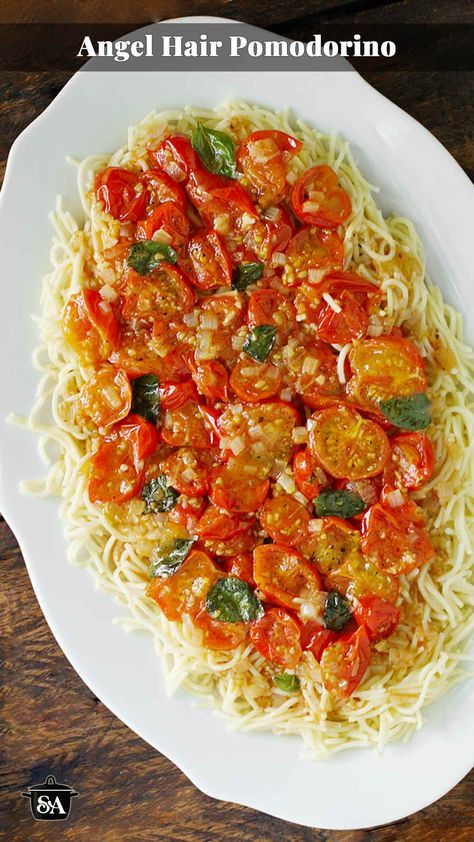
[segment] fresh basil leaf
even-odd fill
[[[234,268],[232,276],[232,287],[239,291],[243,291],[257,280],[262,277],[264,269],[264,263],[243,263],[239,264]]]
[[[160,554],[156,554],[149,569],[148,573],[149,577],[167,578],[177,571],[188,555],[193,544],[196,539],[176,539],[172,550],[166,555]]]
[[[192,146],[198,154],[205,166],[207,170],[213,173],[222,175],[232,178],[236,178],[235,145],[230,136],[222,132],[208,128],[198,122],[191,139]]]
[[[379,405],[386,418],[394,425],[401,428],[413,431],[424,429],[429,426],[431,420],[430,403],[425,393],[417,393],[407,397],[395,398],[385,401],[381,401]]]
[[[206,600],[206,608],[211,617],[226,622],[249,622],[263,616],[264,612],[262,604],[249,585],[244,581],[235,577],[225,577],[217,581],[209,590]]]
[[[243,351],[257,361],[264,362],[271,352],[275,343],[276,335],[276,327],[269,325],[260,325],[253,328],[248,334],[243,347]]]
[[[328,490],[322,491],[314,501],[315,512],[318,517],[331,516],[338,516],[342,518],[349,518],[364,511],[367,507],[365,503],[357,493],[344,489],[340,490]]]
[[[146,420],[155,425],[159,415],[160,407],[159,378],[153,374],[148,374],[137,378],[132,383],[132,399],[131,412],[139,414]]]
[[[300,682],[297,676],[289,673],[281,673],[273,676],[273,683],[280,689],[286,692],[293,693],[299,691],[300,687]]]
[[[144,514],[160,512],[168,512],[175,506],[179,496],[179,493],[173,487],[169,486],[165,475],[162,474],[152,479],[148,483],[144,485],[141,491],[141,497],[145,502],[145,507]]]
[[[177,263],[178,256],[176,251],[168,245],[151,240],[143,240],[132,245],[129,252],[128,261],[128,266],[135,270],[139,275],[148,275],[163,261],[173,264]]]
[[[324,609],[323,616],[325,627],[334,631],[341,631],[351,618],[350,606],[348,601],[336,591],[330,591],[327,596]]]

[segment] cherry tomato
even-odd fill
[[[209,494],[211,500],[217,507],[222,508],[230,512],[248,513],[253,512],[264,502],[269,490],[269,480],[261,475],[260,463],[247,453],[232,458],[225,464],[214,471],[211,476],[211,490]]]
[[[224,540],[233,538],[248,531],[251,525],[250,521],[234,516],[211,505],[206,510],[196,527],[196,534],[200,537],[204,539]]]
[[[193,355],[188,356],[188,363],[193,379],[200,394],[212,401],[228,402],[228,383],[229,379],[227,370],[223,364],[213,360],[196,361]]]
[[[291,340],[283,350],[283,359],[286,365],[290,382],[306,404],[313,408],[319,408],[323,398],[330,397],[336,400],[340,394],[340,385],[337,373],[337,356],[327,345],[316,340],[310,341],[306,339],[303,343]]]
[[[126,371],[129,376],[133,378],[152,373],[157,375],[161,381],[171,381],[184,380],[189,377],[189,371],[177,349],[161,358],[153,349],[153,338],[149,330],[141,329],[135,330],[127,327],[121,330],[119,345],[112,353],[109,358],[112,363]]]
[[[248,306],[247,321],[250,329],[262,325],[274,325],[277,329],[276,346],[284,345],[289,335],[296,328],[296,314],[294,304],[276,290],[264,289],[255,292],[250,295]]]
[[[230,294],[219,296],[211,296],[203,300],[200,308],[198,326],[196,332],[197,341],[195,359],[199,362],[206,360],[219,359],[232,365],[237,357],[237,352],[233,348],[232,339],[244,320],[244,304],[238,295]]]
[[[119,331],[119,326],[112,307],[110,303],[103,300],[96,290],[84,289],[79,293],[70,297],[65,307],[62,326],[64,335],[67,341],[80,356],[90,362],[96,362],[107,359],[117,344]]]
[[[194,150],[188,138],[178,135],[166,137],[159,147],[151,152],[152,157],[161,169],[169,175],[174,181],[178,182],[185,181],[191,170],[200,169],[202,165],[198,155]]]
[[[351,600],[359,600],[363,598],[376,596],[388,602],[395,603],[399,592],[399,582],[395,576],[383,572],[363,555],[361,550],[346,554],[344,562],[339,566],[331,569],[325,581],[325,585],[328,590],[335,590]]]
[[[277,497],[267,499],[259,515],[260,521],[263,528],[276,543],[295,548],[306,535],[310,517],[306,508],[292,496],[286,494],[282,494]]]
[[[231,286],[232,272],[232,261],[225,244],[221,238],[214,230],[200,230],[193,235],[188,242],[187,252],[192,264],[193,272],[191,279],[195,286],[201,290],[215,289],[216,287]]]
[[[138,414],[130,414],[116,427],[110,432],[108,437],[111,439],[117,436],[131,442],[134,449],[135,463],[139,465],[154,453],[157,447],[159,438],[157,428]]]
[[[269,362],[258,362],[243,353],[233,368],[230,377],[230,385],[235,393],[240,399],[254,404],[271,397],[278,393],[281,387],[282,379],[281,369]]]
[[[100,428],[107,428],[124,418],[130,411],[132,396],[131,386],[128,377],[122,370],[109,366],[104,366],[96,371],[82,387],[79,400],[82,412],[88,417]]]
[[[325,228],[336,228],[348,219],[352,211],[351,201],[347,193],[340,186],[337,174],[328,165],[319,165],[309,169],[295,182],[291,194],[291,207],[298,218],[305,223]]]
[[[337,311],[325,300],[321,303],[315,314],[316,334],[318,338],[329,343],[344,345],[362,337],[366,334],[368,326],[368,316],[366,310],[351,292],[344,290],[334,300]]]
[[[319,605],[318,596],[321,590],[321,580],[313,566],[294,550],[282,545],[274,544],[264,544],[255,548],[254,555],[254,579],[259,589],[266,595],[268,599],[284,607],[299,611],[305,602],[315,605]]]
[[[288,164],[291,159],[302,147],[302,142],[280,131],[266,131],[253,131],[240,146],[237,152],[237,162],[244,175],[243,183],[256,192],[260,204],[264,207],[272,203],[276,203],[285,198],[288,185],[286,179],[288,172]]]
[[[211,617],[205,608],[194,618],[193,625],[202,633],[202,646],[208,649],[220,651],[228,651],[237,647],[244,641],[247,635],[248,625],[242,622],[225,622]]]
[[[242,555],[252,553],[257,543],[257,537],[253,529],[247,529],[247,531],[231,538],[217,539],[203,538],[202,542],[207,550],[220,558],[231,558],[238,555]]]
[[[306,447],[296,453],[293,460],[293,471],[296,484],[298,489],[308,500],[312,500],[320,494],[320,483],[318,480],[318,474],[313,465],[310,449]]]
[[[212,462],[211,456],[202,451],[187,447],[181,447],[168,456],[162,464],[162,471],[166,476],[170,485],[182,494],[191,497],[203,496],[207,493],[209,472]]]
[[[293,234],[293,224],[290,216],[286,210],[282,207],[278,207],[272,206],[271,218],[269,217],[270,211],[270,207],[263,215],[263,220],[265,228],[265,233],[262,250],[257,252],[261,258],[269,260],[275,252],[284,252]]]
[[[199,409],[199,405],[191,400],[178,408],[166,410],[161,431],[163,441],[170,445],[177,447],[188,446],[200,449],[208,449],[211,444],[210,433],[204,417]]]
[[[365,674],[370,662],[370,641],[365,627],[361,626],[357,631],[348,637],[344,635],[335,642],[326,647],[322,655],[320,664],[323,682],[327,690],[335,696],[343,699],[349,698],[360,683]]]
[[[166,235],[166,244],[178,248],[184,245],[188,239],[191,226],[189,218],[181,206],[173,202],[164,202],[156,207],[146,219],[142,220],[137,227],[137,236],[139,240],[152,240],[156,231],[163,231]]]
[[[179,383],[160,383],[160,404],[162,409],[175,409],[184,405],[188,400],[198,401],[198,395],[193,381],[190,380]]]
[[[173,522],[182,526],[186,529],[189,534],[194,534],[196,524],[205,509],[206,503],[204,497],[188,497],[185,495],[181,495],[176,504],[170,511],[168,515]]]
[[[161,317],[170,319],[179,314],[189,312],[194,304],[194,294],[186,281],[184,274],[173,265],[162,262],[153,272],[146,276],[140,275],[132,270],[128,271],[124,288],[124,296],[122,308],[122,316],[125,321],[140,319],[146,321],[151,321]]]
[[[109,167],[96,175],[94,187],[97,200],[103,204],[104,211],[120,221],[128,221],[135,222],[143,216],[146,206],[146,193],[141,186],[139,176],[133,172],[122,168],[114,167]]]
[[[186,559],[174,573],[167,578],[153,577],[148,585],[146,594],[158,604],[167,619],[172,621],[181,620],[185,614],[194,619],[205,607],[205,600],[210,587],[219,579],[223,577],[222,572],[216,567],[208,554],[198,550],[192,550]]]
[[[362,549],[365,556],[383,572],[394,575],[399,575],[420,567],[432,559],[435,553],[424,524],[420,510],[411,502],[397,508],[389,509],[378,503],[371,507],[364,516],[361,527],[362,541]]]
[[[384,471],[384,483],[388,486],[405,490],[413,490],[417,489],[430,479],[433,473],[435,461],[434,449],[430,439],[425,433],[419,432],[400,433],[390,438],[391,453],[390,458]]]
[[[396,336],[385,336],[355,342],[348,354],[348,359],[352,375],[347,385],[347,392],[350,398],[364,406],[377,409],[380,401],[398,397],[402,397],[426,391],[426,379],[424,363],[414,343],[407,339]]]
[[[288,461],[294,448],[292,436],[294,427],[302,423],[297,409],[293,404],[282,401],[274,401],[270,400],[267,402],[243,405],[241,411],[235,412],[230,408],[225,410],[221,415],[218,422],[218,427],[221,435],[230,437],[243,436],[246,445],[258,458],[258,463],[269,473],[275,460]]]
[[[338,567],[348,559],[360,553],[360,532],[340,517],[325,517],[318,521],[316,530],[307,534],[300,546],[300,551],[314,564],[321,575],[325,577],[334,569]]]
[[[90,471],[88,490],[91,502],[103,503],[112,502],[123,502],[138,494],[144,471],[144,460],[154,452],[158,442],[157,429],[137,415],[131,415],[114,430],[110,438],[105,440],[90,460]]]
[[[303,650],[307,651],[311,651],[316,661],[320,662],[323,652],[329,644],[337,640],[338,634],[314,621],[307,621],[301,624],[301,642]]]
[[[393,604],[377,597],[362,597],[354,604],[353,614],[358,624],[365,626],[370,639],[374,641],[388,637],[392,634],[399,622],[400,618],[400,612]]]
[[[151,169],[144,172],[140,177],[140,181],[144,186],[147,193],[147,208],[149,209],[167,202],[171,202],[185,210],[187,201],[186,193],[182,187],[178,184],[165,172],[155,169]]]
[[[344,255],[343,243],[336,233],[329,231],[321,231],[314,227],[303,227],[291,238],[286,251],[286,261],[282,277],[283,283],[290,287],[297,286],[304,281],[316,282],[330,271],[341,269],[343,265]]]
[[[249,553],[245,553],[232,556],[223,563],[223,568],[229,576],[232,576],[243,580],[253,587],[256,587],[253,577],[253,556]]]
[[[291,669],[297,666],[302,653],[300,638],[300,628],[294,619],[285,611],[280,608],[269,608],[263,617],[251,623],[249,632],[250,640],[257,651],[267,660],[280,667]]]
[[[374,476],[382,471],[389,457],[389,444],[386,434],[377,423],[363,418],[356,411],[342,405],[328,408],[314,414],[309,435],[309,444],[312,455],[325,470],[336,478],[347,478],[353,480]]]
[[[201,169],[191,171],[186,188],[189,198],[199,212],[201,217],[206,225],[216,230],[228,241],[228,239],[242,238],[242,227],[244,214],[255,221],[259,217],[250,196],[244,188],[233,180],[220,175],[216,175]]]

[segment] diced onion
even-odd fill
[[[292,391],[289,387],[285,389],[281,390],[279,394],[280,399],[284,401],[290,402],[292,398]]]
[[[319,367],[319,360],[309,355],[307,355],[304,360],[302,367],[302,373],[311,375],[315,374]]]
[[[295,427],[292,432],[292,439],[295,444],[305,444],[308,440],[308,433],[307,428],[302,426],[300,427]]]
[[[335,313],[337,314],[341,312],[341,308],[340,306],[329,293],[325,292],[322,297]]]
[[[211,331],[217,330],[218,326],[218,322],[216,317],[213,313],[202,312],[201,317],[201,327],[207,330],[213,330]]]
[[[403,505],[404,501],[404,497],[402,493],[399,489],[391,491],[387,494],[387,499],[388,505],[392,508],[397,508]]]
[[[243,451],[245,447],[245,440],[243,436],[237,436],[229,440],[228,446],[234,455],[237,455]]]
[[[272,256],[272,261],[273,265],[277,266],[281,265],[282,266],[286,265],[287,259],[285,254],[281,252],[274,252]]]
[[[338,356],[337,365],[337,373],[338,379],[341,384],[345,384],[347,381],[345,374],[345,363],[346,357],[351,347],[351,343],[347,343],[342,349]]]
[[[115,301],[117,298],[117,293],[110,285],[106,284],[99,290],[100,295],[103,300],[110,301]]]
[[[265,218],[271,221],[277,221],[280,215],[280,210],[278,207],[270,205],[271,206],[267,207],[264,214]]]
[[[295,172],[289,171],[286,177],[286,180],[288,184],[292,185],[296,182],[297,178],[297,176]]]
[[[290,494],[294,493],[296,490],[296,486],[293,478],[287,474],[283,472],[277,478],[277,483],[282,487],[284,491]]]
[[[317,213],[320,209],[320,203],[318,202],[311,201],[307,201],[302,204],[302,209],[304,213]]]
[[[308,279],[310,283],[317,284],[321,281],[326,273],[325,270],[310,268],[308,271]]]
[[[192,311],[183,315],[183,323],[189,327],[193,327],[197,326],[198,322],[198,310],[192,310]]]

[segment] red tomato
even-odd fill
[[[183,405],[189,400],[198,401],[198,395],[194,383],[189,380],[181,383],[164,383],[160,384],[160,404],[162,409],[176,409]]]
[[[370,641],[365,627],[361,626],[356,632],[347,637],[344,635],[335,642],[326,647],[321,658],[321,671],[324,685],[328,691],[334,695],[343,699],[350,697],[361,681],[370,663]]]
[[[298,218],[305,223],[325,228],[336,228],[348,218],[352,211],[351,201],[347,193],[340,186],[337,174],[328,165],[320,165],[308,169],[294,184],[291,195],[291,207]]]
[[[267,499],[259,515],[260,521],[263,528],[272,539],[277,543],[285,546],[296,547],[306,535],[310,517],[306,508],[292,496],[286,494],[282,494],[277,497]]]
[[[384,336],[355,342],[348,355],[352,376],[347,385],[347,392],[350,398],[365,407],[378,409],[378,402],[396,397],[402,397],[425,391],[427,386],[424,363],[414,343],[407,339],[396,336]]]
[[[90,460],[90,471],[88,490],[91,502],[103,503],[112,502],[123,502],[138,494],[144,471],[144,460],[155,451],[159,438],[155,428],[138,415],[131,415],[113,431],[110,438],[105,440]]]
[[[194,150],[188,138],[178,135],[168,136],[158,147],[150,153],[160,168],[166,172],[175,182],[185,181],[191,170],[200,169],[202,165],[198,155]]]
[[[362,558],[360,550],[360,532],[341,517],[325,517],[320,520],[317,530],[308,534],[300,545],[299,549],[312,563],[323,577],[327,577],[333,570],[338,568],[347,561],[358,556]]]
[[[308,500],[312,500],[319,495],[320,489],[320,482],[318,482],[318,477],[312,462],[311,454],[308,448],[304,448],[296,453],[293,460],[293,469],[295,481],[298,489]]]
[[[230,377],[230,385],[237,396],[242,400],[252,403],[256,403],[274,396],[279,392],[282,381],[282,373],[280,368],[269,362],[258,362],[243,353],[232,370]]]
[[[235,334],[244,321],[244,304],[239,295],[230,294],[219,296],[210,296],[202,301],[199,314],[199,320],[196,335],[197,344],[195,358],[199,362],[204,360],[219,359],[232,365],[237,357],[237,352],[233,349],[232,340]]]
[[[221,238],[214,230],[199,230],[189,240],[187,246],[187,252],[192,264],[193,272],[191,279],[195,286],[201,290],[215,289],[216,287],[231,286],[232,272],[232,261],[225,244]]]
[[[79,400],[82,412],[88,417],[100,428],[107,428],[124,418],[130,411],[132,396],[131,386],[128,377],[123,371],[110,366],[104,366],[96,371],[82,387]]]
[[[265,227],[265,233],[263,249],[261,255],[262,259],[270,259],[275,252],[284,252],[293,234],[293,226],[291,218],[287,212],[283,207],[275,207],[273,205],[270,219],[270,209],[262,215]]]
[[[370,640],[376,641],[387,637],[392,634],[399,622],[400,618],[400,611],[391,603],[377,597],[363,597],[355,603],[353,610],[353,614],[358,624],[365,627],[369,636]]]
[[[224,365],[216,361],[196,361],[192,353],[188,358],[188,364],[194,381],[200,394],[212,401],[228,402],[228,372]]]
[[[411,501],[398,508],[389,509],[378,503],[371,507],[364,516],[361,527],[362,541],[362,549],[365,556],[383,572],[394,575],[399,575],[420,567],[432,559],[435,553],[424,524],[424,520],[419,509]]]
[[[211,505],[206,510],[196,526],[196,533],[201,539],[224,540],[231,539],[248,531],[251,525],[250,521],[239,518],[221,510],[216,507]]]
[[[250,196],[244,188],[234,180],[202,170],[192,170],[186,187],[189,198],[200,214],[206,225],[219,231],[226,239],[240,234],[242,229],[242,218],[245,213],[255,219],[259,218]]]
[[[296,327],[296,312],[293,303],[276,290],[264,289],[255,292],[250,295],[248,306],[247,321],[250,328],[262,325],[274,325],[277,329],[276,346],[284,345],[289,335]]]
[[[219,579],[223,577],[222,572],[216,567],[208,554],[198,550],[192,550],[180,567],[168,578],[153,577],[146,590],[147,595],[157,603],[168,620],[176,621],[182,619],[185,614],[194,619],[205,607],[205,600],[210,587]]]
[[[257,464],[266,471],[267,476],[275,460],[288,461],[294,448],[292,436],[293,430],[296,425],[301,424],[301,419],[297,410],[293,404],[282,401],[270,400],[259,404],[248,404],[243,406],[241,411],[235,412],[230,408],[225,410],[220,417],[218,423],[218,428],[221,435],[230,437],[243,436],[246,445],[257,458]],[[248,468],[252,472],[256,469]]]
[[[307,651],[311,651],[316,661],[320,662],[323,653],[327,646],[337,640],[338,634],[332,630],[328,629],[314,621],[307,621],[301,624],[301,642],[303,650]]]
[[[237,152],[237,162],[244,175],[243,183],[256,192],[259,203],[263,206],[278,202],[285,198],[288,186],[286,179],[288,172],[288,164],[291,159],[302,147],[302,142],[280,131],[253,131],[240,146]]]
[[[341,405],[327,408],[313,415],[309,438],[309,445],[312,455],[323,468],[334,477],[355,480],[377,475],[382,471],[389,457],[389,444],[386,434],[376,422],[362,418],[356,411]]]
[[[205,509],[206,503],[204,497],[192,497],[190,498],[185,495],[181,495],[178,499],[176,505],[172,508],[168,514],[170,520],[180,525],[185,527],[189,534],[194,534],[196,524]]]
[[[314,321],[318,338],[326,342],[343,345],[350,343],[366,334],[368,326],[368,316],[364,307],[350,291],[344,289],[334,300],[338,312],[325,300],[321,302],[315,313]]]
[[[219,651],[228,651],[237,647],[245,640],[248,628],[247,624],[240,622],[226,622],[212,618],[205,608],[194,618],[193,625],[202,633],[202,645],[206,648]]]
[[[375,596],[395,604],[399,591],[399,580],[394,576],[383,572],[374,564],[370,561],[359,551],[345,554],[346,560],[338,567],[333,568],[326,578],[325,585],[328,590],[334,590],[351,600],[358,600],[362,598]]]
[[[204,452],[187,447],[180,447],[165,459],[161,467],[162,471],[166,476],[170,485],[182,494],[191,497],[196,497],[206,495],[208,488],[208,479],[212,461],[211,457]]]
[[[255,587],[255,583],[253,577],[253,556],[249,553],[240,554],[232,556],[223,563],[223,568],[229,576],[232,576],[243,580],[253,587]]]
[[[303,602],[319,605],[319,594],[321,590],[321,580],[313,566],[294,550],[278,544],[264,544],[255,548],[254,555],[254,579],[259,589],[266,595],[268,599],[284,607],[299,611]]]
[[[255,511],[264,501],[268,493],[269,483],[267,478],[261,476],[259,463],[248,454],[243,454],[232,458],[225,464],[215,470],[211,476],[211,490],[209,494],[211,501],[218,507],[231,512],[247,513]]]
[[[157,428],[138,414],[130,414],[116,427],[110,432],[109,437],[111,439],[117,435],[131,442],[134,449],[135,459],[137,466],[153,454],[157,447],[159,438]]]
[[[265,659],[282,668],[295,668],[299,661],[302,653],[300,638],[300,628],[294,619],[285,611],[280,608],[269,608],[263,617],[251,623],[249,633],[250,639],[254,647]]]
[[[156,232],[163,231],[167,236],[166,243],[176,248],[178,248],[186,243],[190,230],[190,221],[186,213],[181,206],[172,201],[168,201],[157,206],[146,219],[141,222],[137,228],[137,235],[138,239],[152,240]]]
[[[139,175],[126,169],[115,167],[109,167],[96,175],[94,187],[97,200],[103,204],[104,211],[120,221],[130,221],[135,222],[143,216],[146,206],[146,192],[141,188]]]
[[[148,208],[168,202],[171,202],[185,210],[187,199],[184,189],[178,184],[166,173],[162,171],[154,169],[147,170],[139,177],[147,192],[147,206]]]
[[[235,536],[229,539],[214,539],[206,538],[201,540],[208,551],[219,557],[220,561],[224,558],[231,558],[237,555],[247,554],[252,552],[257,542],[257,538],[253,529],[248,529],[246,532]]]
[[[70,297],[66,305],[63,316],[63,332],[67,341],[80,356],[91,363],[106,359],[111,353],[118,342],[119,326],[113,309],[110,303],[103,300],[97,291],[87,288]]]
[[[175,381],[189,379],[189,371],[177,349],[161,358],[153,349],[153,338],[149,330],[141,329],[126,328],[121,331],[119,346],[110,354],[110,361],[118,367],[124,369],[130,377],[134,378],[150,373],[156,374],[161,381]]]
[[[122,315],[125,321],[138,320],[151,321],[161,317],[171,319],[175,316],[191,311],[194,301],[194,294],[186,282],[184,274],[177,268],[165,262],[161,262],[158,267],[145,277],[131,270],[127,271],[122,308]]]
[[[295,389],[302,397],[304,403],[313,408],[319,408],[323,398],[337,399],[340,394],[340,385],[337,373],[337,356],[327,345],[317,340],[298,342],[290,341],[283,351],[283,358],[288,371],[288,378]]]
[[[286,251],[286,263],[284,267],[282,279],[285,284],[291,287],[296,286],[309,279],[310,282],[315,283],[329,271],[341,269],[343,265],[344,255],[343,243],[336,233],[329,231],[321,231],[314,227],[303,227],[291,238]]]
[[[384,483],[388,486],[405,490],[413,490],[417,489],[430,479],[433,473],[435,461],[434,449],[430,439],[425,433],[419,432],[400,433],[390,438],[391,455],[384,472]]]
[[[199,449],[207,449],[211,446],[210,432],[198,404],[190,400],[185,404],[175,409],[166,410],[161,431],[163,441],[170,445],[177,447],[186,446],[190,446]]]

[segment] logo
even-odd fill
[[[48,775],[44,783],[29,787],[27,792],[21,792],[22,796],[30,799],[30,806],[33,817],[37,820],[64,820],[68,818],[70,810],[72,797],[79,795],[79,793],[66,784],[57,783],[53,775]]]

